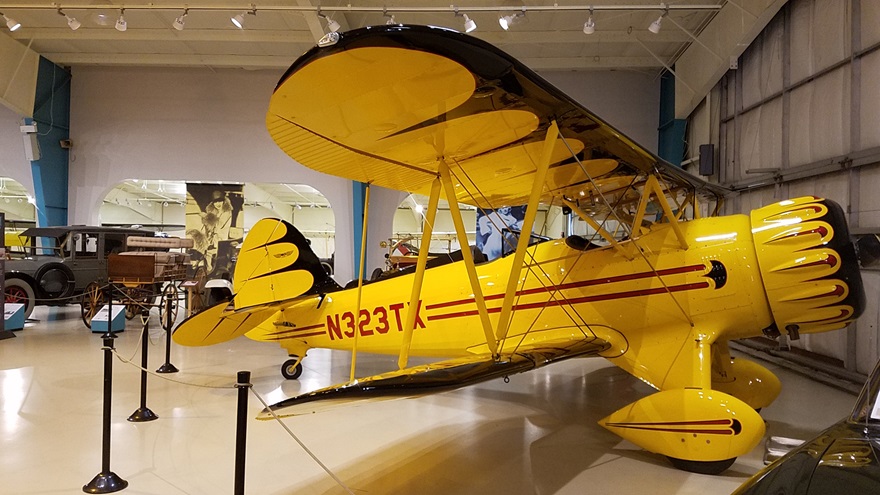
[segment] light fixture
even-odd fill
[[[649,31],[654,34],[658,34],[661,29],[661,24],[663,17],[668,14],[668,8],[664,13],[659,16],[656,20],[652,22],[648,28]]]
[[[503,30],[507,31],[512,25],[520,21],[525,15],[525,7],[521,10],[523,11],[505,15],[500,16],[498,20],[499,24]]]
[[[454,8],[454,15],[458,17],[458,16],[462,16],[464,20],[464,29],[465,33],[469,33],[477,29],[476,23],[466,14],[459,13],[458,8]]]
[[[120,14],[115,24],[115,29],[118,31],[123,32],[127,30],[127,23],[124,17],[124,8],[120,9]]]
[[[6,20],[6,24],[8,28],[12,33],[21,27],[21,24],[9,17],[8,17],[4,14],[0,13],[5,20]]]
[[[188,8],[185,8],[182,14],[173,21],[172,27],[181,32],[184,28],[185,23],[185,19],[188,14]]]
[[[583,33],[589,35],[595,33],[595,23],[593,17],[593,10],[591,7],[589,18],[585,22],[583,26]]]
[[[387,18],[385,25],[392,25],[396,24],[396,22],[393,14],[388,14],[387,12],[383,11],[383,16]]]
[[[237,28],[242,29],[243,29],[244,21],[244,12],[231,17],[231,21]]]
[[[251,4],[251,11],[244,11],[234,16],[230,19],[233,24],[239,29],[243,29],[244,25],[244,16],[247,14],[256,16],[256,8],[254,4]]]
[[[70,17],[63,12],[61,8],[58,9],[58,14],[64,16],[70,29],[74,31],[78,29],[82,23],[75,18]]]
[[[477,29],[477,27],[476,23],[465,14],[463,15],[464,19],[464,23],[465,33],[469,33]]]
[[[338,32],[341,27],[339,23],[328,16],[324,14],[318,8],[317,15],[322,18],[327,22],[327,28],[330,32],[334,33]]]

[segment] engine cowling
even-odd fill
[[[843,328],[861,314],[865,307],[865,295],[855,248],[851,241],[843,209],[833,201],[810,196],[783,201],[751,211],[752,232],[759,266],[776,329],[795,339],[802,333],[815,333]]]

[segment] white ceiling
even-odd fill
[[[453,7],[442,0],[366,0],[349,2],[345,0],[298,0],[284,3],[274,0],[272,4],[223,1],[191,3],[183,31],[171,27],[186,5],[181,2],[135,0],[124,4],[127,30],[121,33],[114,28],[123,2],[82,0],[67,4],[42,1],[0,2],[0,11],[23,25],[16,32],[1,31],[59,65],[193,66],[219,68],[285,69],[302,53],[314,45],[326,30],[327,23],[317,15],[318,6],[345,30],[386,23],[392,14],[396,23],[437,25],[463,31],[463,17],[454,15],[454,9],[469,15],[479,26],[472,34],[500,47],[535,70],[567,70],[623,68],[655,71],[672,64],[710,23],[727,0],[675,0],[664,3],[654,0],[600,0],[594,6],[595,34],[585,35],[582,28],[589,15],[589,3],[563,0],[554,8],[554,1],[462,0]],[[504,32],[497,21],[500,14],[519,12],[526,7],[524,19]],[[244,30],[234,27],[229,18],[253,7],[257,14],[245,16]],[[646,29],[663,12],[662,5],[668,6],[668,14],[657,35]],[[83,24],[75,32],[69,28],[64,16],[58,13],[58,7]]]

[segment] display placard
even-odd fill
[[[4,308],[4,321],[6,330],[20,330],[24,328],[25,318],[25,305],[18,303],[10,303],[6,302]]]
[[[124,305],[114,305],[112,309],[112,320],[110,317],[110,311],[107,305],[103,307],[91,318],[91,328],[93,333],[103,333],[108,331],[117,332],[124,331],[125,327]],[[108,328],[108,318],[110,320],[109,331]]]

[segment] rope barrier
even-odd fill
[[[333,471],[322,462],[318,457],[270,408],[268,404],[262,396],[251,386],[250,389],[263,406],[282,427],[288,434],[303,450],[318,465],[342,488],[351,495],[355,494]],[[129,365],[137,369],[172,383],[198,388],[221,390],[237,390],[242,384],[236,383],[225,385],[211,385],[186,381],[172,378],[164,374],[159,374],[151,370],[147,369],[132,361],[140,346],[140,342],[136,347],[131,359],[127,359],[119,354],[119,350],[114,347],[109,348],[110,352],[116,356],[119,361]],[[138,343],[142,340],[138,338]]]
[[[257,393],[251,386],[251,390],[265,408],[272,416],[275,421],[279,423],[282,427],[311,458],[342,488],[351,495],[354,495],[351,489],[310,450],[278,416],[269,407],[267,403],[259,393]]]

